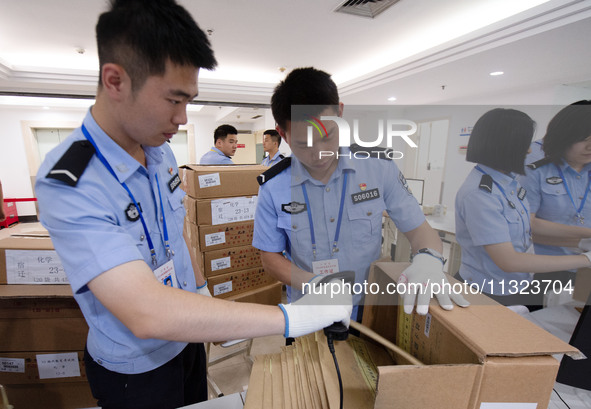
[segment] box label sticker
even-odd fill
[[[224,258],[216,259],[211,261],[211,267],[212,271],[216,271],[229,268],[231,267],[231,259],[229,256]]]
[[[213,296],[214,295],[215,296],[230,292],[232,291],[232,281],[228,281],[228,282],[221,283],[213,286],[214,290]]]
[[[0,372],[21,373],[25,373],[25,359],[21,358],[6,358],[0,357]]]
[[[78,355],[75,351],[71,353],[47,354],[37,354],[36,357],[40,379],[63,378],[80,376],[80,369],[78,359]]]
[[[480,409],[537,409],[537,403],[522,403],[500,402],[496,403],[492,402],[481,402]]]
[[[212,224],[216,225],[243,221],[254,220],[255,210],[256,210],[257,196],[250,197],[237,197],[212,200],[211,204],[212,218]]]
[[[7,281],[8,284],[68,284],[68,280],[60,260],[57,254],[54,250],[5,250],[6,259]]]
[[[206,247],[216,245],[222,244],[226,242],[225,236],[225,232],[215,232],[217,233],[213,233],[205,235],[205,241]]]
[[[221,185],[220,177],[219,173],[212,173],[214,174],[200,175],[198,177],[199,183],[199,187],[201,188],[205,188],[217,186]]]

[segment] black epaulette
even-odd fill
[[[493,180],[492,176],[485,174],[484,174],[481,179],[480,181],[479,188],[483,190],[487,191],[492,194]]]
[[[382,159],[391,160],[392,156],[391,154],[393,151],[392,149],[380,147],[373,147],[369,148],[367,147],[363,147],[357,144],[350,145],[350,151],[354,154],[358,152],[365,152],[369,154],[369,157]]]
[[[282,161],[285,157],[285,156],[281,154],[279,154],[279,157]]]
[[[275,165],[270,168],[257,177],[257,182],[258,180],[259,185],[262,185],[286,169],[291,165],[291,156],[283,159]]]
[[[45,177],[52,178],[63,182],[73,187],[77,184],[79,179],[84,172],[90,160],[95,153],[95,147],[87,140],[80,140],[73,143],[67,151],[63,155]]]
[[[534,170],[539,168],[552,162],[551,161],[549,158],[543,158],[537,161],[532,163],[525,165],[530,169]]]

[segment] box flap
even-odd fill
[[[189,164],[181,166],[181,168],[188,169],[201,173],[208,173],[219,172],[221,171],[226,173],[231,172],[242,172],[245,170],[255,170],[260,169],[261,173],[268,169],[268,167],[260,165],[206,165]]]
[[[38,297],[47,298],[69,298],[74,297],[70,285],[35,285],[19,284],[13,285],[7,284],[9,285],[0,285],[0,299],[15,298],[40,298]]]
[[[472,391],[478,387],[481,376],[482,366],[475,364],[470,365],[444,365],[416,366],[400,365],[379,367],[378,389],[374,409],[404,408],[409,409],[442,408],[472,408],[471,402],[476,394]]]
[[[50,238],[48,237],[31,237],[11,236],[0,240],[0,249],[8,249],[31,250],[53,250],[54,248]]]
[[[523,356],[546,355],[565,353],[574,357],[581,354],[577,349],[500,304],[494,302],[484,295],[475,295],[469,294],[465,297],[471,302],[471,306],[467,308],[456,307],[451,311],[444,311],[434,298],[431,302],[429,313],[446,327],[457,334],[461,334],[467,345],[484,361],[486,356]],[[375,264],[379,269],[396,281],[408,263],[383,262]],[[450,282],[458,282],[449,277]]]

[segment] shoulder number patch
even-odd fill
[[[181,180],[178,173],[175,175],[169,180],[168,185],[169,188],[172,194],[175,190],[181,184]]]

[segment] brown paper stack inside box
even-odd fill
[[[296,339],[294,345],[283,347],[281,353],[255,357],[245,404],[245,409],[289,408],[294,409],[335,409],[339,407],[339,390],[337,374],[332,356],[327,346],[327,342],[323,332],[320,332]],[[344,386],[344,408],[369,409],[374,407],[377,379],[377,366],[382,365],[391,365],[394,361],[384,349],[371,343],[351,335],[346,342],[335,342],[335,353],[337,357]]]
[[[343,378],[345,408],[468,409],[523,407],[544,408],[548,406],[559,364],[552,355],[565,353],[577,359],[582,357],[578,350],[505,307],[480,294],[469,294],[465,297],[472,303],[468,308],[455,307],[451,312],[441,309],[436,301],[432,301],[427,316],[405,314],[396,295],[388,294],[387,288],[391,289],[409,263],[375,262],[370,271],[369,282],[380,286],[374,294],[367,295],[363,315],[363,325],[386,339],[380,342],[387,348],[390,341],[419,359],[419,364],[410,364],[398,355],[394,359],[397,364],[376,362],[377,372],[373,376],[357,353],[354,360],[342,353],[346,343],[335,341],[335,347]],[[269,355],[258,357],[251,376],[247,398],[247,408],[287,407],[294,408],[325,408],[312,400],[303,401],[317,389],[325,390],[330,409],[338,408],[339,396],[332,361],[327,355],[302,359],[298,354],[293,358],[287,355],[287,379],[284,367],[277,364],[278,360],[283,363],[286,358]],[[359,379],[377,379],[375,397],[369,394]],[[290,405],[276,406],[276,396],[282,396]],[[277,387],[289,381],[291,395]],[[320,341],[316,334],[318,348],[324,348],[325,340]],[[312,371],[319,363],[322,371]],[[459,283],[449,277],[451,284]]]
[[[261,263],[259,250],[251,246],[253,236],[254,218],[258,188],[256,177],[268,168],[256,165],[213,166],[203,165],[187,165],[180,168],[183,189],[188,193],[184,203],[187,211],[185,230],[191,241],[190,249],[197,261],[207,280],[210,291],[214,297],[229,298],[240,301],[240,295],[249,296],[251,292],[260,292],[263,300],[280,300],[281,288],[274,279],[264,272]]]

